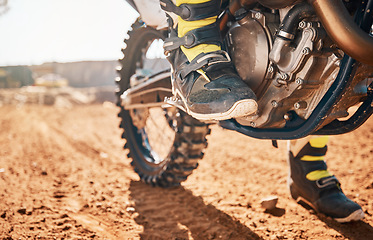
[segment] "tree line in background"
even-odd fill
[[[0,66],[0,88],[17,88],[25,86],[35,85],[38,80],[44,80],[50,83],[46,85],[54,84],[50,81],[57,81],[63,78],[67,80],[69,86],[74,87],[88,87],[111,86],[115,86],[114,79],[118,76],[115,70],[118,64],[118,61],[115,60],[111,61],[87,61],[64,63],[59,63],[55,62],[40,64],[42,65],[22,66]]]

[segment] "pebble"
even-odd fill
[[[128,212],[134,212],[135,210],[135,208],[131,207],[127,207],[126,210]]]
[[[21,214],[26,214],[26,208],[21,208],[16,211]]]
[[[276,196],[269,196],[267,197],[262,199],[261,201],[261,205],[264,209],[269,210],[275,209],[276,207],[276,205],[278,201],[278,197]]]

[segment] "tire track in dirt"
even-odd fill
[[[108,217],[107,220],[99,216],[94,215],[99,211],[88,204],[89,200],[88,198],[79,198],[68,193],[68,189],[72,184],[66,179],[64,179],[64,182],[58,181],[54,186],[55,188],[53,192],[54,204],[52,204],[54,211],[64,213],[63,216],[72,220],[79,226],[80,226],[84,229],[86,229],[93,233],[95,237],[107,239],[130,239],[136,236],[135,234],[130,232],[125,228],[121,228],[115,225],[113,227],[113,223],[117,219]],[[113,199],[107,199],[110,201]]]
[[[113,231],[111,227],[110,228],[111,224],[110,222],[106,222],[92,215],[88,214],[73,213],[69,213],[69,216],[88,229],[95,232],[101,236],[104,237],[111,239],[126,239],[128,236],[120,234],[112,234],[111,232]]]
[[[99,199],[108,202],[114,201],[114,196],[117,195],[113,193],[103,196],[103,192],[99,193],[99,189],[95,188],[90,192],[91,196],[84,195],[82,200],[82,196],[67,194],[60,199],[57,199],[58,205],[63,205],[60,211],[67,211],[69,216],[86,228],[94,232],[99,236],[111,239],[128,239],[133,237],[135,233],[128,233],[128,228],[121,228],[117,226],[112,227],[114,221],[115,223],[117,215],[114,218],[108,217],[108,213],[104,218],[97,216],[97,212],[101,210],[105,211],[113,209],[113,213],[118,209],[102,206],[96,201]],[[100,138],[104,135],[101,133],[91,132],[88,134],[90,138],[84,139],[84,133],[74,137],[74,131],[64,131],[61,129],[66,129],[65,126],[72,123],[74,119],[70,115],[66,115],[66,122],[62,122],[55,124],[58,121],[52,121],[50,127],[72,147],[74,152],[79,154],[78,158],[89,159],[90,164],[95,163],[88,168],[95,169],[103,168],[109,173],[118,172],[118,162],[113,160],[109,155],[104,154],[105,145],[98,146],[98,143],[105,144]],[[87,189],[96,184],[103,185],[108,184],[107,179],[99,179],[92,178],[92,181],[89,181],[89,186],[85,186]],[[61,189],[67,189],[66,191],[61,192],[65,194],[68,188],[74,184],[70,179],[64,178],[64,184],[58,186]],[[122,174],[128,171],[133,171],[130,167],[121,163],[120,165],[120,173]],[[90,122],[88,121],[85,127],[90,128]],[[96,124],[91,130],[96,130]],[[88,177],[90,173],[84,175]],[[80,171],[85,171],[85,168]],[[57,193],[62,191],[58,190]],[[123,232],[127,234],[122,234]]]

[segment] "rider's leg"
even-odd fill
[[[290,167],[289,182],[290,191],[293,198],[298,201],[302,201],[317,211],[333,218],[339,222],[346,222],[359,220],[364,217],[364,213],[359,205],[346,197],[341,188],[338,180],[327,170],[327,166],[324,160],[325,155],[327,151],[328,136],[322,137],[309,137],[302,139],[289,142],[289,163]]]
[[[222,43],[221,39],[219,26],[216,21],[220,8],[220,0],[176,0],[176,5],[173,4],[171,0],[160,0],[162,8],[167,11],[172,12],[178,15],[178,19],[177,34],[171,35],[165,42],[165,50],[170,52],[169,59],[173,67],[173,91],[175,96],[182,100],[184,107],[190,115],[201,120],[221,120],[253,114],[257,111],[257,104],[255,95],[251,89],[244,83],[238,75],[227,53],[221,50]]]

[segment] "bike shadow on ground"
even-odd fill
[[[130,184],[130,197],[133,202],[136,213],[135,221],[144,227],[143,231],[140,235],[142,239],[243,239],[262,239],[249,228],[227,214],[204,202],[202,197],[196,196],[189,190],[182,187],[165,189],[157,187],[152,187],[138,181],[132,181]]]
[[[346,238],[348,239],[355,240],[369,239],[373,239],[373,227],[368,223],[363,220],[346,223],[339,223],[323,214],[319,213],[316,213],[313,209],[306,205],[301,203],[301,206],[310,211],[314,214],[330,228],[334,229]]]

